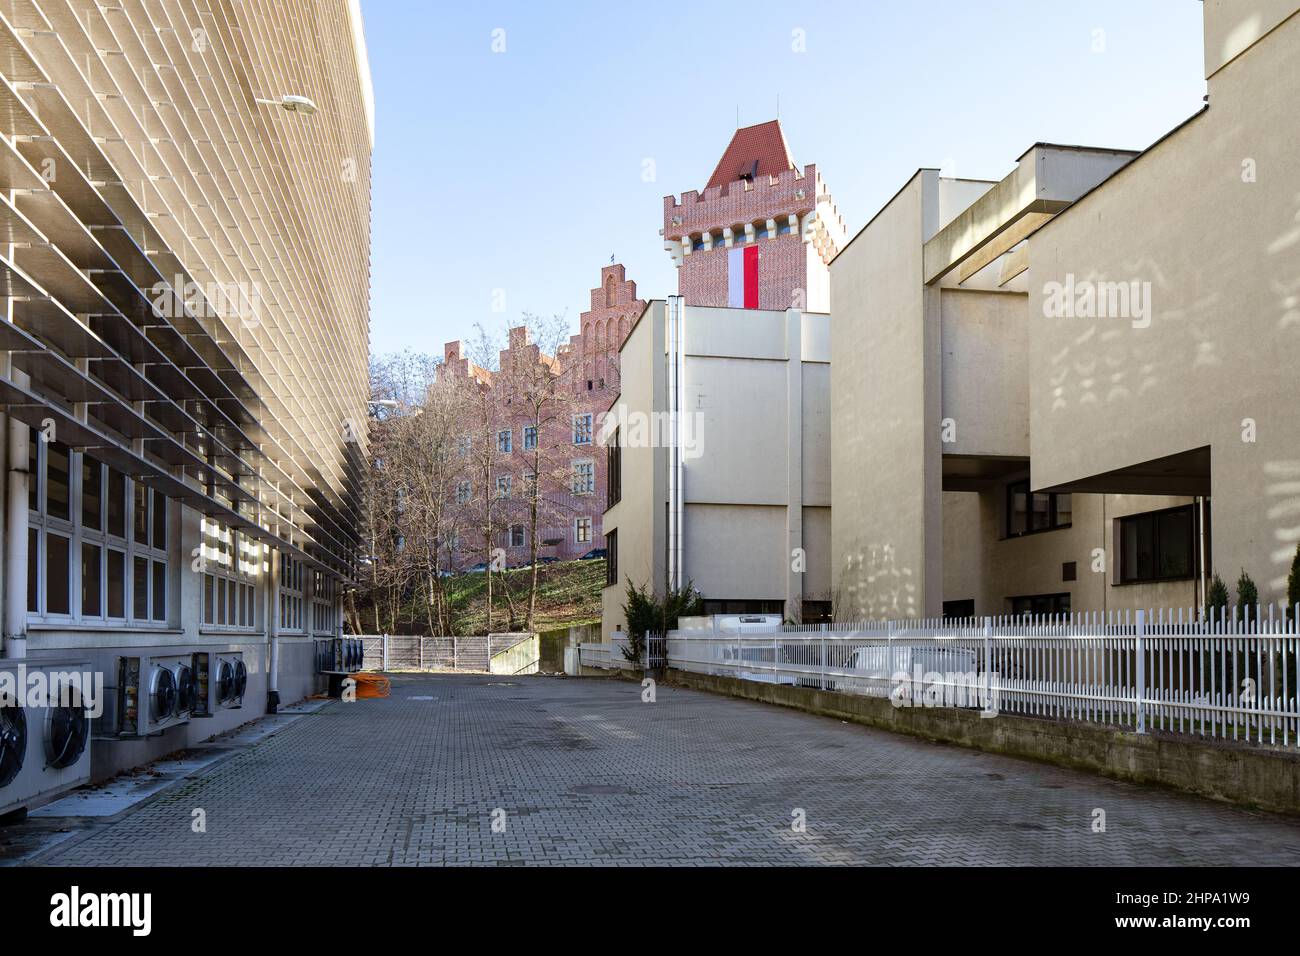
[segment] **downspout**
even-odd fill
[[[1197,496],[1198,518],[1198,533],[1199,573],[1197,577],[1198,592],[1197,596],[1198,606],[1203,615],[1206,606],[1207,594],[1207,563],[1205,525],[1205,496]]]
[[[4,542],[5,588],[3,618],[3,656],[13,659],[26,657],[27,652],[27,613],[29,460],[29,430],[26,424],[7,416],[7,458],[6,533]],[[14,371],[13,376],[16,383],[26,385],[24,374]]]
[[[682,457],[683,449],[682,390],[683,360],[682,325],[683,300],[681,296],[669,296],[667,300],[668,374],[667,378],[669,422],[671,437],[669,444],[668,469],[669,512],[668,517],[668,588],[674,590],[681,589],[684,580],[682,536],[683,492],[682,484],[683,478]]]
[[[267,714],[277,714],[280,701],[278,685],[279,663],[279,622],[278,617],[279,563],[279,553],[271,551],[269,546],[264,546],[267,554],[270,558],[267,579],[266,615],[269,646]]]

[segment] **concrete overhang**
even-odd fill
[[[923,263],[926,284],[934,283],[953,270],[971,261],[963,271],[963,279],[971,276],[1032,234],[1036,229],[1122,168],[1139,153],[1133,151],[1039,144],[1031,148],[1020,158],[1016,169],[972,204],[924,244]]]
[[[1110,494],[1162,495],[1195,497],[1211,495],[1211,448],[1206,446],[1045,488],[1035,488],[1034,491]]]
[[[942,460],[942,491],[983,491],[991,485],[1019,472],[1023,472],[1030,467],[1030,459],[1025,457],[945,454]]]

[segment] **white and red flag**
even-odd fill
[[[759,309],[759,246],[753,242],[742,246],[733,246],[728,251],[728,308]]]

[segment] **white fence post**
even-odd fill
[[[992,618],[987,616],[984,619],[984,675],[983,682],[985,699],[982,703],[985,712],[991,712],[993,708],[994,691],[992,686],[993,678],[993,672],[991,654]]]
[[[385,632],[381,638],[382,669],[387,672],[389,668],[389,637]]]
[[[1144,704],[1145,688],[1145,650],[1144,646],[1145,620],[1145,611],[1139,609],[1136,613],[1136,628],[1135,637],[1136,659],[1135,673],[1136,691],[1136,732],[1140,734],[1146,733],[1146,725]]]

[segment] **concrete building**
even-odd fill
[[[366,448],[370,173],[375,118],[358,0],[304,0],[288,16],[276,0],[127,0],[106,4],[29,1],[6,5],[0,23],[4,46],[0,162],[4,315],[0,383],[7,443],[0,444],[3,473],[3,651],[7,659],[81,659],[106,678],[108,708],[95,726],[93,771],[95,778],[186,747],[317,690],[314,638],[341,634],[340,600],[356,572],[358,466]]]
[[[1205,2],[1208,107],[1142,153],[1037,144],[1001,182],[948,181],[933,170],[920,170],[832,262],[834,587],[850,616],[903,616],[1198,606],[1215,570],[1231,585],[1242,569],[1252,574],[1265,601],[1280,599],[1300,529],[1294,516],[1300,430],[1289,410],[1297,348],[1297,135],[1286,115],[1300,82],[1300,22],[1295,1]]]
[[[777,613],[795,621],[830,619],[830,316],[793,305],[826,302],[828,262],[844,239],[844,226],[814,165],[796,170],[777,122],[737,130],[704,192],[666,198],[663,236],[678,267],[678,296],[650,302],[620,348],[620,388],[600,424],[609,460],[608,509],[603,517],[609,572],[603,598],[603,634],[622,628],[628,583],[656,590],[692,583],[704,596],[708,613]]]
[[[580,314],[580,331],[548,356],[532,340],[529,329],[522,326],[509,329],[507,347],[497,355],[496,369],[539,370],[554,376],[565,403],[559,413],[565,421],[554,423],[541,435],[524,404],[512,404],[510,384],[502,376],[469,361],[461,341],[447,343],[437,372],[438,382],[474,380],[493,397],[495,423],[492,429],[497,450],[492,479],[506,501],[498,503],[500,531],[495,540],[511,567],[526,563],[531,552],[528,539],[529,507],[521,492],[539,446],[543,466],[540,483],[539,555],[566,560],[577,558],[601,546],[606,498],[606,455],[598,445],[598,420],[619,388],[619,347],[645,306],[621,263],[601,268],[599,285],[590,291],[590,308]],[[454,563],[458,569],[484,562],[482,519],[475,517],[478,493],[473,484],[479,476],[467,473],[451,505],[462,512],[452,523],[464,527]],[[467,431],[479,424],[467,422]]]

